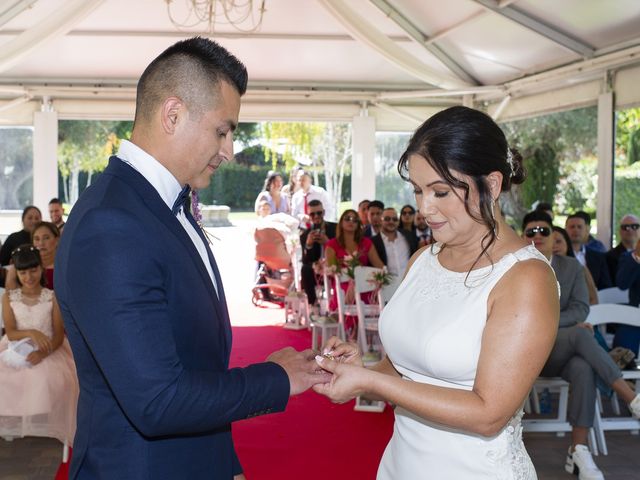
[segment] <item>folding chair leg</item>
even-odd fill
[[[65,441],[63,445],[63,452],[62,459],[62,463],[68,463],[69,459],[69,446],[67,441]]]

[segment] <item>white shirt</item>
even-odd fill
[[[170,211],[182,188],[175,176],[153,157],[136,145],[126,140],[122,140],[117,156],[141,174],[152,186],[158,193]],[[210,277],[217,295],[218,289],[208,256],[205,243],[185,216],[183,208],[176,217],[190,238],[197,250]]]
[[[313,200],[319,200],[322,204],[325,211],[324,218],[328,221],[335,221],[335,209],[333,204],[330,200],[327,192],[324,188],[313,185],[311,185],[307,195],[307,203]],[[299,219],[303,217],[305,213],[304,209],[305,201],[305,193],[301,188],[293,196],[291,200],[291,215]]]
[[[586,258],[585,253],[586,249],[584,245],[582,245],[581,249],[578,251],[574,251],[575,257],[582,265],[586,267]]]
[[[410,252],[408,243],[405,237],[397,232],[395,240],[389,239],[385,233],[381,232],[380,234],[384,244],[387,258],[387,269],[390,273],[399,277],[403,275],[409,262]]]

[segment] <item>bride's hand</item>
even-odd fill
[[[322,349],[322,355],[327,355],[341,363],[345,363],[363,367],[362,355],[357,343],[351,342],[344,342],[338,337],[333,336],[329,339]]]
[[[320,384],[313,386],[314,391],[327,397],[335,403],[344,403],[367,392],[365,387],[368,383],[368,378],[372,373],[363,367],[339,362],[322,356],[316,356],[316,361],[321,368],[332,373],[331,379],[328,383]]]

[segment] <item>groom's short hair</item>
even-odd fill
[[[221,81],[226,81],[242,95],[246,92],[248,77],[246,68],[242,62],[216,42],[202,37],[194,37],[176,43],[164,51],[149,64],[141,76],[137,86],[135,122],[148,122],[165,99],[171,96],[177,97],[184,102],[191,116],[198,117],[215,106]]]

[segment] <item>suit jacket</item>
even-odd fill
[[[379,234],[372,236],[371,239],[376,250],[380,258],[385,265],[387,265],[387,258],[386,249],[384,245],[384,242],[381,236],[383,234],[379,233]],[[401,229],[398,229],[397,233],[405,238],[408,244],[409,248],[409,256],[413,255],[418,248],[418,237],[414,234]]]
[[[640,264],[634,260],[630,252],[626,252],[619,257],[617,276],[616,278],[618,287],[624,290],[629,289],[629,304],[633,306],[639,306],[640,302]]]
[[[617,282],[616,278],[617,276],[618,262],[621,255],[627,252],[626,248],[623,244],[619,243],[618,245],[610,250],[606,254],[606,260],[609,272],[610,278],[614,285],[612,286],[617,286]]]
[[[586,264],[593,278],[598,290],[611,287],[613,286],[610,275],[605,255],[604,253],[589,248],[585,248],[585,256]]]
[[[302,263],[305,265],[310,265],[321,258],[322,252],[321,244],[313,243],[312,248],[306,248],[306,241],[311,230],[307,229],[300,234],[300,243],[302,247]],[[324,221],[324,231],[329,239],[335,238],[337,224],[332,222],[328,222]]]
[[[551,263],[560,287],[560,320],[559,327],[570,327],[579,323],[584,322],[589,312],[589,298],[587,285],[585,277],[584,267],[574,257],[560,256],[553,255]]]
[[[76,363],[80,387],[76,433],[70,479],[229,479],[242,471],[231,438],[231,422],[264,413],[283,410],[287,404],[290,386],[285,371],[273,362],[229,370],[228,365],[231,346],[231,330],[222,282],[214,258],[210,258],[219,294],[215,291],[202,259],[186,231],[149,182],[133,168],[113,156],[108,167],[96,182],[86,190],[71,212],[57,252],[55,275],[56,293]]]

